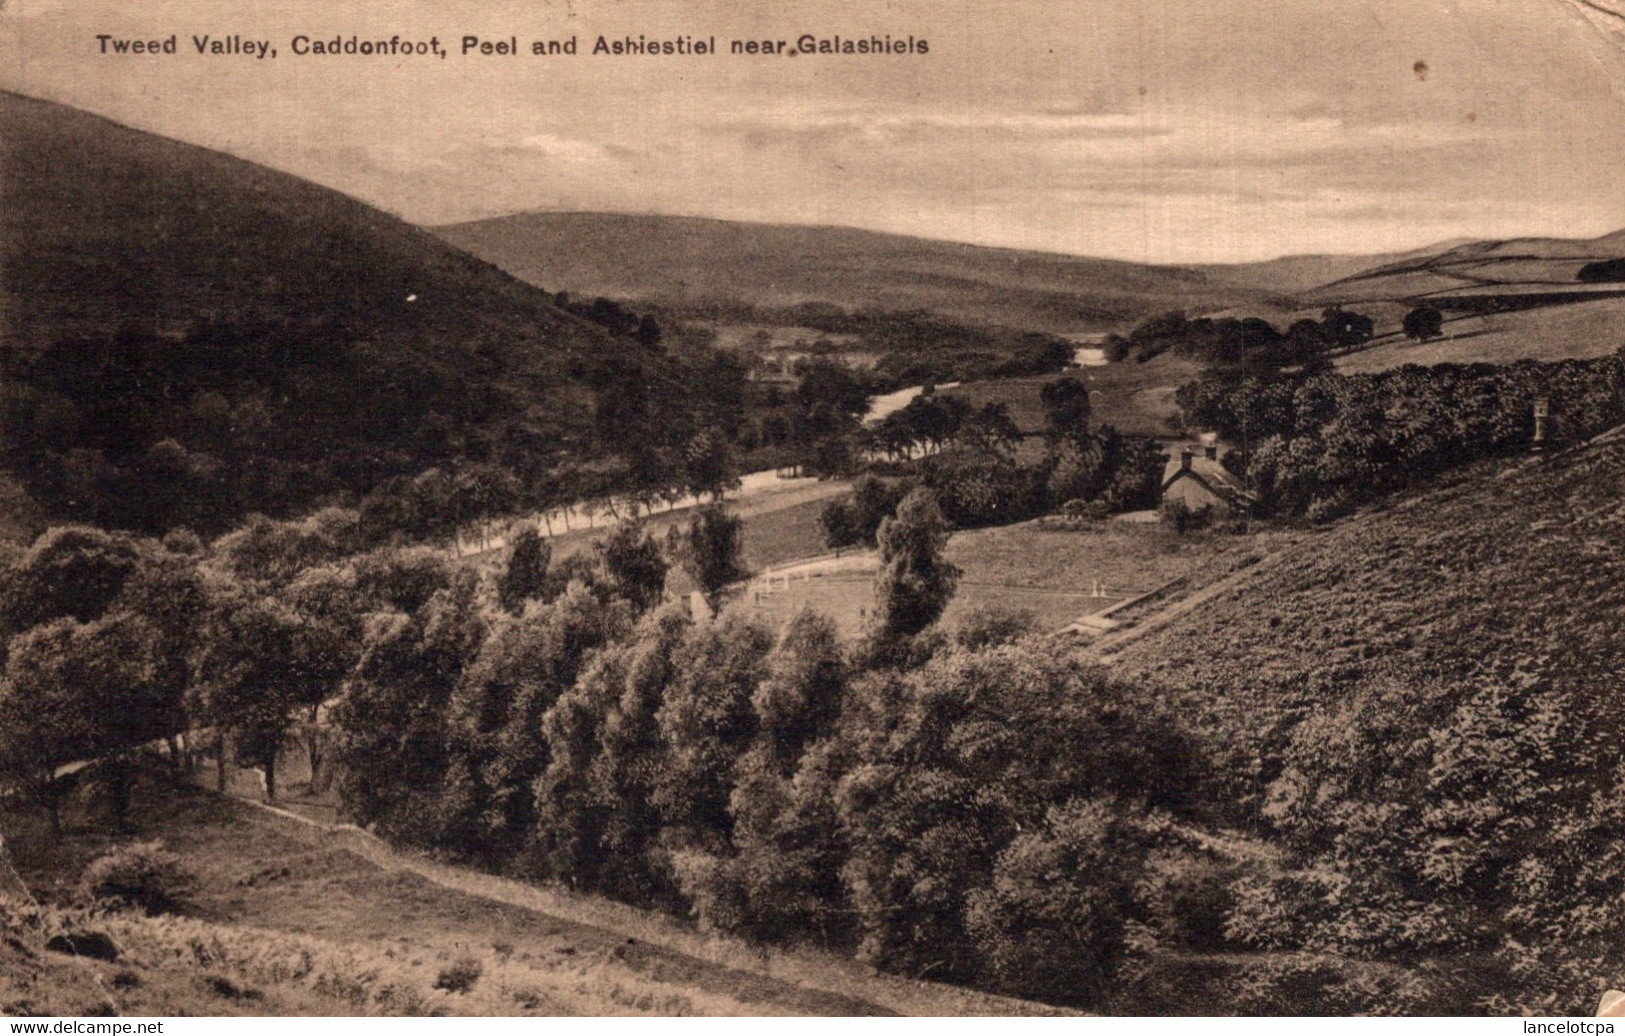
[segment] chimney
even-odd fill
[[[1194,456],[1193,451],[1187,448],[1181,452],[1181,471],[1188,471],[1191,469]]]
[[[1205,445],[1205,458],[1210,461],[1217,461],[1218,457],[1218,453],[1216,444],[1210,443]]]

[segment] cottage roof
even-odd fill
[[[1181,477],[1194,478],[1217,496],[1230,500],[1240,500],[1250,497],[1244,482],[1215,459],[1210,459],[1198,451],[1190,451],[1188,470],[1182,452],[1177,450],[1165,467],[1161,488],[1166,489]]]

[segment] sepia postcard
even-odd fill
[[[1566,1016],[1616,1013],[1625,983],[1625,10],[1623,0],[789,0],[0,1],[0,1015],[66,1019],[90,1016]]]

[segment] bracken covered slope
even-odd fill
[[[1625,444],[1618,440],[1553,454],[1479,464],[1381,511],[1356,516],[1264,563],[1202,606],[1126,645],[1115,659],[1117,666],[1170,687],[1189,705],[1186,714],[1264,768],[1286,732],[1311,713],[1335,708],[1399,679],[1437,690],[1459,686],[1490,672],[1517,670],[1524,678],[1581,689],[1625,684]]]

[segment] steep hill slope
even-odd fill
[[[1625,441],[1474,466],[1384,510],[1347,519],[1231,586],[1227,592],[1122,648],[1117,665],[1182,691],[1213,726],[1258,752],[1310,712],[1337,706],[1399,674],[1427,673],[1430,680],[1461,681],[1498,666],[1526,665],[1543,679],[1576,682],[1625,678],[1625,627],[1618,621],[1625,604],[1625,565],[1616,546],[1625,540]]]
[[[1270,298],[1270,291],[1229,281],[1213,270],[1151,266],[1108,260],[967,245],[845,228],[756,224],[692,218],[588,213],[530,213],[435,228],[438,235],[529,282],[549,289],[686,306],[737,303],[776,308],[817,301],[854,309],[925,310],[958,319],[1056,333],[1109,329],[1170,308],[1205,310]]]
[[[1625,753],[1619,734],[1619,693],[1625,685],[1625,502],[1625,440],[1476,466],[1387,510],[1356,517],[1258,568],[1115,653],[1116,665],[1187,716],[1219,766],[1212,800],[1283,853],[1283,870],[1236,886],[1227,932],[1264,949],[1344,954],[1411,967],[1418,1002],[1449,1013],[1584,1013],[1625,968],[1625,856],[1619,852]]]
[[[52,514],[139,525],[138,510],[82,507],[83,498],[130,495],[137,461],[165,439],[179,443],[163,463],[212,484],[198,489],[198,513],[184,519],[210,525],[223,514],[358,488],[386,473],[416,470],[449,457],[586,442],[596,386],[607,383],[618,364],[646,362],[552,305],[545,295],[414,227],[340,194],[252,163],[129,129],[62,106],[0,92],[0,378],[5,381],[6,460]],[[221,474],[245,474],[250,483],[220,485]]]

